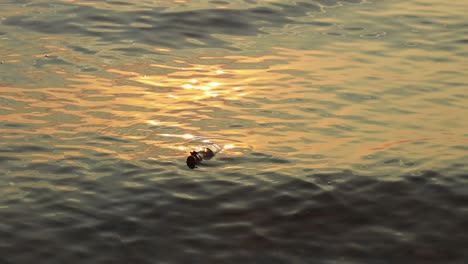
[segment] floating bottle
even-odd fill
[[[187,165],[190,169],[194,169],[195,168],[197,164],[204,160],[209,160],[215,156],[222,148],[216,144],[212,144],[200,147],[195,151],[190,152],[190,156],[188,156],[186,161]]]

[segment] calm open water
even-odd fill
[[[414,1],[352,0],[328,0],[306,1],[284,0],[185,1],[153,0],[128,1],[28,0],[2,0],[0,10],[0,263],[312,263],[335,264],[374,263],[468,263],[468,28],[467,1],[418,0]],[[209,141],[225,147],[215,158],[190,171],[184,163],[189,151]]]

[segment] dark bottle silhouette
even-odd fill
[[[210,144],[212,145],[205,146],[198,148],[198,151],[193,150],[195,151],[190,152],[190,156],[188,156],[186,161],[187,165],[190,169],[194,169],[195,168],[197,164],[201,163],[201,161],[205,160],[209,160],[215,156],[221,149],[217,144]]]

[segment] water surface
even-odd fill
[[[466,262],[468,182],[468,151],[467,35],[466,4],[432,0],[406,1],[182,1],[24,1],[4,1],[0,6],[0,260],[6,263],[29,263],[39,260],[50,263],[462,263]],[[184,164],[188,151],[209,141],[225,147],[215,158],[192,171]]]

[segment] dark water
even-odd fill
[[[315,1],[90,1],[58,0],[50,1],[1,1],[0,9],[0,263],[321,263],[328,264],[369,263],[468,263],[468,85],[468,35],[467,4],[463,1],[452,3],[438,0],[402,1],[319,0]],[[225,147],[214,159],[191,171],[184,163],[189,150],[211,141]]]

